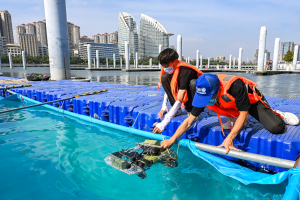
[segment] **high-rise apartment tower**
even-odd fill
[[[0,11],[0,36],[5,37],[6,37],[7,41],[7,43],[13,44],[14,42],[13,32],[12,25],[11,14],[6,10],[2,11]]]
[[[125,42],[126,40],[129,44],[129,49],[130,57],[132,60],[135,56],[135,53],[138,52],[138,29],[137,24],[133,16],[125,12],[121,12],[119,13],[118,22],[118,44],[119,52],[120,56],[125,56]]]

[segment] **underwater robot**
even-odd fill
[[[162,149],[158,141],[156,140],[146,140],[142,143],[136,143],[135,147],[125,150],[123,149],[117,152],[112,153],[104,159],[107,164],[121,171],[130,175],[135,174],[142,178],[146,177],[145,171],[149,169],[152,165],[156,163],[160,163],[168,167],[174,168],[178,166],[177,159],[177,154],[173,150],[169,149]]]

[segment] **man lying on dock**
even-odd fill
[[[170,148],[175,142],[193,122],[198,115],[203,112],[205,107],[217,113],[219,118],[223,135],[225,136],[223,129],[231,129],[230,133],[219,147],[226,147],[226,154],[232,149],[237,151],[241,151],[234,147],[233,141],[247,122],[249,114],[262,124],[267,130],[273,134],[281,134],[284,132],[286,124],[295,126],[299,124],[299,120],[297,116],[292,113],[277,111],[279,110],[272,110],[264,96],[256,87],[256,83],[240,76],[222,74],[217,76],[212,74],[207,73],[200,76],[196,82],[196,93],[194,97],[192,105],[194,106],[191,113],[188,117],[179,127],[174,135],[169,140],[165,140],[160,143],[163,148]],[[228,116],[230,120],[223,124],[219,115]],[[236,119],[235,124],[233,123],[233,119]]]
[[[155,133],[159,133],[166,127],[173,117],[183,114],[181,108],[185,108],[188,113],[190,113],[193,107],[192,104],[193,100],[196,90],[196,86],[195,84],[198,77],[203,74],[199,69],[194,66],[178,60],[179,56],[176,51],[168,47],[159,54],[158,59],[163,68],[161,70],[160,81],[165,91],[164,100],[161,111],[158,113],[160,119],[162,119],[165,111],[168,111],[164,119],[161,123],[157,123],[153,131]],[[169,112],[167,109],[167,105],[168,99],[172,107]]]

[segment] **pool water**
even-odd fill
[[[221,174],[213,167],[191,153],[187,148],[181,147],[179,151],[179,165],[175,168],[168,168],[158,164],[153,166],[147,172],[147,179],[142,179],[135,175],[127,175],[106,164],[104,158],[110,153],[135,146],[134,142],[143,142],[145,138],[118,131],[66,116],[61,113],[54,112],[41,107],[28,109],[0,115],[0,200],[25,199],[66,199],[122,199],[126,200],[157,199],[170,199],[174,200],[181,199],[187,200],[194,199],[219,199],[226,200],[241,199],[245,200],[260,199],[281,199],[285,191],[285,184],[275,185],[244,185],[237,181]],[[21,107],[22,103],[2,101],[0,103],[0,110],[5,110],[10,108]]]

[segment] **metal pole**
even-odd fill
[[[93,58],[93,61],[94,67],[95,69],[96,62],[95,58]]]
[[[200,67],[199,67],[201,70],[202,66],[202,62],[203,56],[201,54],[200,59]]]
[[[231,157],[259,163],[266,164],[278,167],[280,167],[288,169],[293,168],[295,161],[288,160],[272,157],[256,154],[241,151],[230,150],[228,154],[225,154],[226,150],[225,148],[221,148],[211,145],[195,142],[195,145],[197,149],[205,151],[222,155],[230,156]]]
[[[241,47],[239,50],[239,55],[238,66],[238,70],[241,70],[242,60],[242,56],[243,50]]]
[[[274,49],[273,62],[272,70],[275,71],[277,71],[278,63],[279,45],[280,47],[280,38],[276,38],[275,41]]]
[[[91,69],[92,67],[91,54],[91,45],[89,44],[87,45],[87,49],[88,59],[87,57],[88,61],[88,69]]]
[[[115,54],[113,54],[113,63],[115,69],[116,67],[116,61]]]
[[[68,38],[67,17],[66,8],[66,4],[65,0],[44,0],[45,14],[46,19],[47,23],[47,33],[48,45],[49,59],[51,79],[54,80],[62,80],[71,78],[70,63],[69,45]]]
[[[23,65],[23,69],[26,69],[26,60],[25,53],[26,52],[22,51],[22,57]]]
[[[99,68],[99,50],[96,50],[96,58],[97,62],[96,60],[97,64],[97,68]]]
[[[108,58],[106,58],[106,64],[108,69],[108,63],[109,65],[108,61]]]
[[[150,68],[152,68],[152,58],[150,58],[149,61]]]
[[[198,49],[196,52],[196,68],[199,68],[199,55],[200,51]]]
[[[190,57],[188,57],[188,59],[187,63],[190,64]]]
[[[295,45],[294,50],[294,54],[293,61],[292,70],[296,70],[297,66],[298,54],[299,49],[299,45]]]
[[[27,85],[17,85],[4,87],[0,87],[0,90],[3,90],[17,88],[25,87],[29,87],[32,85],[29,84]]]
[[[129,45],[128,41],[125,41],[125,58],[126,70],[129,70],[130,66],[129,51]]]
[[[122,70],[122,56],[120,56],[120,67]]]
[[[159,51],[158,49],[159,53],[160,54],[162,50],[162,46],[163,45],[159,44]],[[159,64],[159,69],[161,69],[161,67],[162,67],[160,63]]]
[[[12,56],[11,53],[8,53],[9,59],[9,60],[10,69],[14,69],[13,68]]]
[[[264,57],[266,42],[267,31],[267,27],[266,26],[262,26],[264,27],[261,27],[260,33],[259,46],[258,56],[257,71],[263,71],[264,69]]]
[[[178,60],[182,60],[182,37],[183,36],[179,35],[177,37],[177,52],[179,56]]]
[[[230,55],[229,60],[229,69],[231,69],[232,59],[232,55]]]

